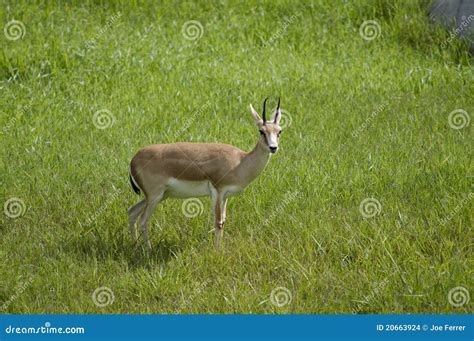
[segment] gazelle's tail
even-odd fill
[[[129,168],[129,176],[131,184],[131,185],[133,189],[136,194],[140,194],[140,189],[133,178],[132,174],[131,173],[131,168]]]

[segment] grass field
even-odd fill
[[[0,303],[3,313],[472,313],[473,247],[473,151],[474,72],[466,44],[456,39],[447,43],[449,33],[431,23],[427,13],[429,1],[289,1],[224,2],[206,3],[134,1],[43,2],[3,1],[0,12],[2,26],[0,65],[1,188]],[[213,250],[213,219],[209,198],[202,198],[196,217],[184,215],[182,200],[168,200],[158,206],[151,223],[152,254],[133,242],[128,229],[126,209],[140,199],[129,186],[128,165],[136,151],[147,144],[192,141],[229,143],[249,152],[259,137],[248,108],[249,102],[259,109],[266,95],[273,106],[280,95],[284,112],[280,149],[258,179],[229,203],[223,251]],[[14,21],[16,31],[6,25]]]

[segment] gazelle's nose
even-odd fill
[[[271,153],[275,153],[277,151],[278,147],[276,146],[269,146],[270,151]]]

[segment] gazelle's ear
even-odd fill
[[[278,100],[278,104],[276,109],[275,111],[274,118],[274,122],[275,124],[279,124],[281,118],[280,101],[280,97]]]
[[[250,109],[251,113],[255,120],[257,124],[263,122],[259,115],[258,114],[253,107],[251,103],[250,105]]]

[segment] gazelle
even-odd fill
[[[151,245],[148,239],[148,222],[158,203],[168,197],[185,198],[207,196],[211,197],[215,223],[215,245],[219,248],[222,237],[226,215],[226,208],[228,197],[238,194],[256,178],[263,170],[269,160],[271,154],[277,152],[281,128],[279,124],[281,117],[280,98],[273,117],[270,121],[266,121],[265,99],[261,118],[250,103],[250,110],[258,128],[260,136],[254,149],[248,153],[228,144],[208,143],[186,143],[157,144],[144,147],[133,158],[130,165],[130,179],[132,187],[137,194],[143,191],[145,198],[128,209],[129,226],[133,239],[137,240],[136,222],[140,216],[140,222],[142,234],[147,247],[151,250]]]

